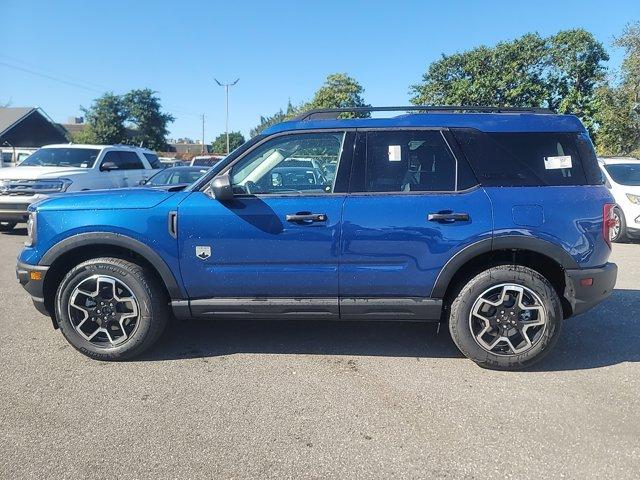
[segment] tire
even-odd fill
[[[538,272],[526,267],[514,265],[502,265],[489,268],[470,279],[461,289],[451,304],[449,326],[452,339],[463,354],[483,368],[499,370],[517,370],[527,368],[539,361],[551,351],[559,338],[561,323],[563,318],[561,303],[557,293],[548,280]],[[524,298],[522,305],[527,309],[519,309],[518,305],[508,306],[509,302],[514,302],[514,295]],[[506,334],[509,342],[499,341],[492,351],[485,348]],[[500,302],[500,298],[510,299],[497,306],[490,304],[485,300]],[[471,312],[476,309],[485,319],[481,319]],[[487,334],[478,337],[486,327]],[[524,339],[523,330],[529,339],[529,343]],[[513,336],[509,337],[507,332],[513,332]],[[544,321],[543,325],[532,325]],[[485,343],[485,347],[481,346],[480,341]],[[514,343],[516,351],[511,348]],[[525,320],[529,326],[524,326]],[[490,328],[490,322],[495,326]]]
[[[112,361],[129,359],[141,354],[155,343],[162,333],[169,319],[168,300],[163,288],[153,275],[142,266],[122,259],[105,257],[88,260],[78,265],[68,272],[60,284],[55,297],[56,316],[61,332],[69,343],[80,352],[93,359]],[[93,297],[88,292],[95,289],[99,294]],[[82,318],[89,316],[84,324],[80,325]],[[108,323],[97,323],[103,321],[102,314]],[[99,303],[106,303],[105,307],[99,307]],[[132,317],[137,311],[137,317]]]
[[[7,232],[12,231],[17,224],[17,222],[7,221],[1,221],[0,224],[0,232]]]
[[[623,243],[628,240],[627,233],[626,219],[622,210],[618,207],[614,207],[613,214],[617,224],[619,224],[619,228],[617,233],[611,237],[611,241],[618,243]]]

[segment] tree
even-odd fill
[[[640,22],[628,24],[621,36],[614,41],[614,45],[624,49],[625,55],[621,68],[621,79],[617,85],[606,85],[597,90],[597,112],[595,116],[598,125],[596,146],[599,154],[606,155],[640,155]]]
[[[578,114],[593,133],[594,104],[596,85],[603,79],[605,68],[602,63],[609,59],[603,46],[587,31],[580,29],[559,32],[550,38],[542,38],[536,33],[530,33],[511,41],[500,42],[493,47],[481,46],[465,52],[446,55],[429,66],[420,83],[409,87],[414,96],[411,100],[414,104],[515,107],[548,107],[563,113],[568,112]]]
[[[81,107],[85,117],[85,121],[87,125],[85,129],[74,136],[73,140],[79,143],[102,144],[109,144],[126,143],[128,138],[125,126],[125,122],[127,118],[127,113],[121,97],[109,92],[96,99],[89,108]]]
[[[273,125],[287,120],[293,117],[298,114],[302,107],[294,107],[289,100],[286,111],[280,110],[274,114],[270,116],[261,116],[259,125],[250,130],[251,137],[258,135],[264,130],[269,127]]]
[[[326,79],[324,85],[317,90],[313,98],[308,104],[304,105],[303,110],[330,108],[341,108],[364,107],[368,106],[365,102],[362,96],[364,89],[356,80],[345,73],[335,73],[329,75]],[[352,113],[341,114],[341,118],[369,117],[369,112],[356,114]]]
[[[122,97],[123,103],[131,129],[131,134],[128,142],[137,145],[141,145],[154,150],[163,150],[166,145],[166,137],[168,133],[167,124],[174,121],[174,116],[162,112],[160,101],[155,92],[148,88],[130,91]]]
[[[223,134],[218,135],[212,143],[212,152],[215,154],[224,154],[227,152],[226,145],[226,133],[221,133]],[[232,151],[243,144],[245,141],[245,139],[241,132],[237,131],[229,132],[229,151]]]

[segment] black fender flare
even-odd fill
[[[527,250],[547,256],[556,262],[564,269],[576,269],[581,267],[561,246],[539,238],[520,235],[506,235],[497,237],[483,239],[467,246],[458,252],[444,265],[437,278],[431,293],[431,298],[443,298],[454,275],[468,262],[479,255],[498,250]]]
[[[42,266],[50,266],[62,255],[76,248],[93,245],[110,245],[124,248],[130,250],[139,255],[151,264],[159,274],[168,291],[171,299],[182,299],[183,295],[174,275],[170,268],[158,253],[145,244],[128,236],[121,234],[109,232],[92,232],[77,234],[66,238],[53,246],[43,255],[38,264]]]

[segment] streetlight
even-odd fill
[[[216,83],[220,86],[225,88],[226,100],[226,117],[225,121],[226,141],[226,154],[229,155],[229,131],[228,127],[229,109],[229,87],[238,84],[239,78],[234,81],[235,82],[224,84],[216,79],[214,79]]]

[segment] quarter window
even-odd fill
[[[335,172],[341,154],[344,137],[344,132],[327,132],[325,133],[316,133],[294,134],[276,138],[266,142],[251,152],[231,168],[231,182],[235,194],[333,193]]]
[[[456,161],[439,131],[429,130],[402,131],[372,131],[366,133],[366,155],[365,188],[366,192],[410,192],[433,191],[453,191],[456,187]]]

